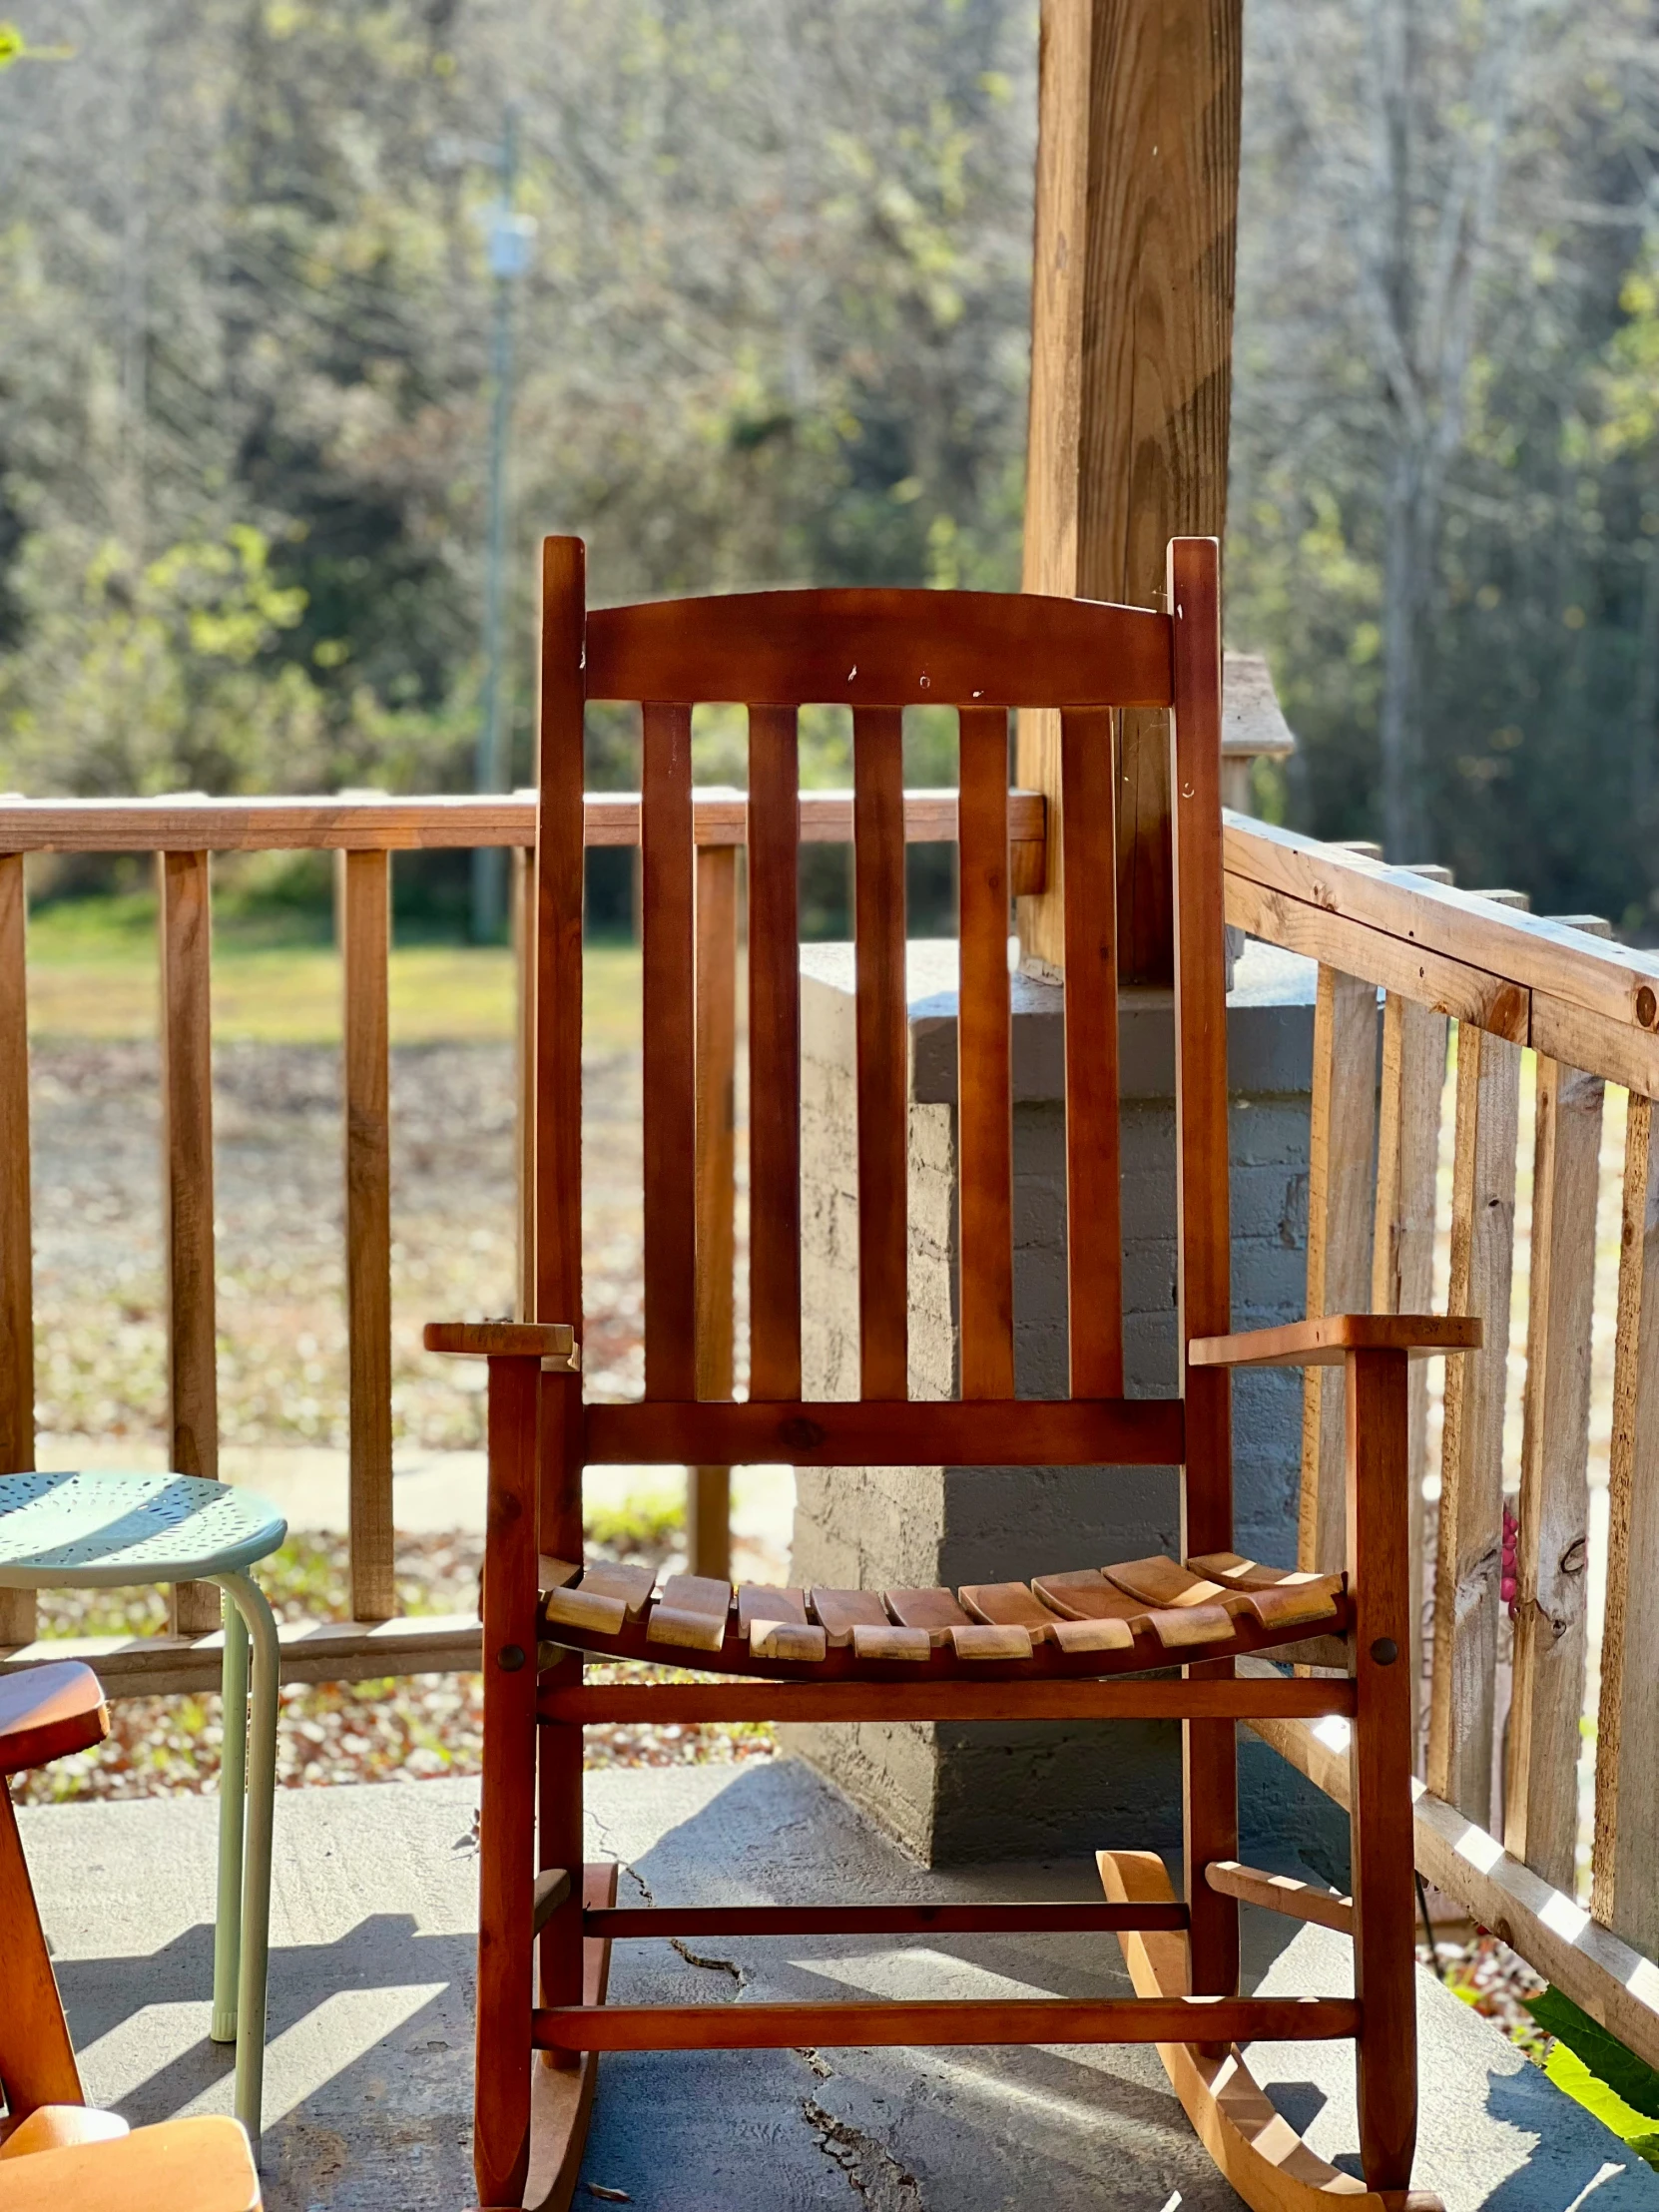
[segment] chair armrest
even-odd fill
[[[1228,1336],[1194,1339],[1187,1346],[1190,1366],[1218,1368],[1305,1367],[1319,1365],[1342,1365],[1350,1352],[1395,1352],[1419,1359],[1481,1348],[1483,1324],[1475,1317],[1360,1314],[1327,1316],[1281,1327]]]
[[[437,1353],[494,1358],[532,1357],[574,1369],[578,1366],[574,1330],[571,1325],[499,1322],[474,1323],[432,1323],[425,1326],[422,1339],[426,1350]]]

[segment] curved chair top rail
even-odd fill
[[[1161,707],[1172,704],[1172,622],[1163,613],[1097,602],[1027,594],[858,588],[745,593],[590,610],[586,618],[585,693],[594,700],[798,706],[810,703],[890,708],[921,704],[995,708]]]

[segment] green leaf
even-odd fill
[[[1650,2165],[1659,2164],[1659,2133],[1653,2132],[1650,2119],[1627,2104],[1602,2080],[1596,2077],[1583,2062],[1564,2042],[1556,2042],[1543,2069],[1555,2085],[1581,2105]]]
[[[1581,2063],[1588,2077],[1606,2089],[1621,2105],[1648,2121],[1659,2119],[1659,2074],[1554,1986],[1527,2002],[1527,2009],[1540,2026]],[[1546,2069],[1553,2074],[1554,2055]]]

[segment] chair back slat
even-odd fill
[[[1012,1163],[1010,1000],[1009,979],[1008,729],[1005,709],[966,709],[960,712],[958,831],[959,851],[958,1136],[960,1200],[960,1385],[963,1398],[1005,1398],[1013,1395]]]
[[[696,1114],[695,887],[691,766],[691,709],[686,705],[647,703],[643,711],[642,848],[645,1388],[648,1397],[690,1399],[696,1395],[696,1189],[694,1173]]]
[[[748,899],[749,938],[751,1397],[792,1401],[802,1395],[799,900],[799,764],[796,710],[761,706],[751,709],[749,731]]]
[[[1113,716],[1109,710],[1079,710],[1061,717],[1061,827],[1065,932],[1065,1053],[1069,1374],[1073,1395],[1116,1397],[1123,1390],[1122,1300],[1116,889],[1116,787]]]
[[[861,1393],[865,1398],[902,1399],[907,1395],[907,1059],[905,937],[905,896],[901,717],[897,709],[873,708],[854,712],[854,901],[860,1366]]]

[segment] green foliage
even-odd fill
[[[1610,2100],[1649,2141],[1643,2153],[1652,2163],[1659,2152],[1659,2136],[1650,2123],[1659,2120],[1659,2072],[1627,2047],[1553,1984],[1526,2004],[1537,2025],[1557,2040],[1547,2070],[1579,2101],[1587,2104],[1629,2141],[1628,2128],[1601,2112],[1590,2091],[1604,2103]]]
[[[318,694],[303,670],[282,659],[278,641],[303,617],[304,590],[274,579],[267,538],[250,523],[236,523],[220,538],[182,541],[142,566],[132,565],[114,539],[78,550],[68,536],[36,535],[20,559],[20,596],[28,614],[23,645],[0,664],[0,773],[23,790],[150,794],[188,788],[225,792],[314,786],[327,761]]]

